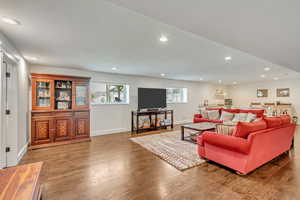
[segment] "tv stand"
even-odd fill
[[[146,113],[147,112],[156,112],[161,110],[159,109],[147,109]],[[141,112],[140,110],[139,112]]]
[[[172,130],[173,129],[174,123],[173,110],[164,110],[156,109],[158,110],[138,111],[132,111],[131,115],[132,119],[131,122],[132,122],[131,126],[132,126],[131,130],[132,134],[135,133],[137,134],[141,132],[157,130],[162,129],[167,129],[169,126]],[[144,116],[144,122],[141,122],[140,119],[141,116]]]

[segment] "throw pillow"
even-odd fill
[[[219,111],[217,110],[209,110],[208,113],[208,119],[211,120],[219,120]]]
[[[279,117],[265,117],[264,120],[266,121],[268,128],[273,128],[280,127],[282,124],[282,119]]]
[[[239,113],[239,121],[243,122],[247,122],[246,121],[248,113]]]
[[[239,117],[238,112],[236,115],[235,113],[233,120],[232,118],[232,122],[238,123],[237,122],[239,121]]]
[[[200,113],[202,116],[202,118],[208,119],[208,111],[204,108],[205,109],[200,109]]]
[[[220,120],[225,121],[231,121],[234,116],[234,114],[229,112],[223,111],[222,112],[220,119]]]
[[[221,124],[218,124],[216,127],[216,131],[218,134],[231,135],[233,134],[235,128],[236,127],[232,125],[232,126],[225,125],[225,123]]]
[[[250,113],[247,114],[246,122],[251,122],[255,120],[256,118],[256,114]]]
[[[239,122],[240,121],[245,122],[247,117],[247,113],[236,113],[234,116],[233,120],[231,121],[235,122]]]
[[[247,138],[248,135],[253,132],[262,130],[267,128],[267,126],[266,121],[261,119],[253,122],[238,122],[238,123],[234,132],[233,135],[237,137]]]
[[[227,121],[228,122],[223,122],[223,125],[232,126],[236,126],[237,122]]]
[[[284,115],[280,116],[280,117],[282,121],[282,124],[285,125],[286,124],[290,124],[291,122],[291,117],[288,115]]]

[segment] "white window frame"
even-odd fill
[[[167,104],[187,104],[188,102],[188,88],[177,88],[174,87],[170,88],[166,88],[167,90],[170,89],[180,89],[187,92],[184,93],[187,93],[182,95],[185,95],[185,101],[175,102],[168,102],[168,96],[167,98]],[[168,91],[167,94],[168,95]]]
[[[92,106],[95,105],[129,105],[130,103],[130,87],[129,85],[124,83],[108,82],[102,81],[104,82],[96,81],[92,81],[91,86],[94,82],[94,84],[104,84],[106,89],[106,101],[105,103],[97,102],[92,102],[92,97],[90,97],[90,102]],[[111,85],[123,85],[125,86],[127,91],[126,102],[119,102],[121,103],[115,102],[107,102],[108,98],[108,93],[109,95],[108,87]],[[92,91],[91,94],[89,95],[92,95]]]

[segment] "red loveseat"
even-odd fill
[[[233,109],[215,108],[207,108],[207,110],[218,110],[221,116],[222,111],[224,111],[234,113],[251,113],[256,114],[258,118],[261,117],[263,117],[264,113],[264,110],[262,109],[255,110],[237,109]],[[194,117],[193,122],[196,123],[206,122],[217,123],[221,123],[224,121],[220,120],[212,120],[205,118],[200,114],[195,114]]]
[[[291,147],[295,131],[296,125],[291,123],[289,115],[280,117],[265,118],[263,119],[255,125],[256,122],[247,123],[243,122],[239,122],[237,126],[234,134],[241,133],[246,133],[246,135],[240,135],[240,137],[233,135],[232,136],[214,133],[215,132],[205,132],[197,138],[198,148],[198,153],[200,157],[207,159],[228,167],[240,174],[247,174],[252,171],[283,153],[288,151]]]

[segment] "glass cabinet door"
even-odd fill
[[[88,97],[89,90],[88,92],[89,88],[88,85],[84,84],[76,83],[75,86],[75,106],[78,108],[88,108],[89,106],[89,95]]]
[[[36,92],[36,101],[35,103],[36,107],[51,107],[51,82],[49,81],[38,80],[35,82]]]

